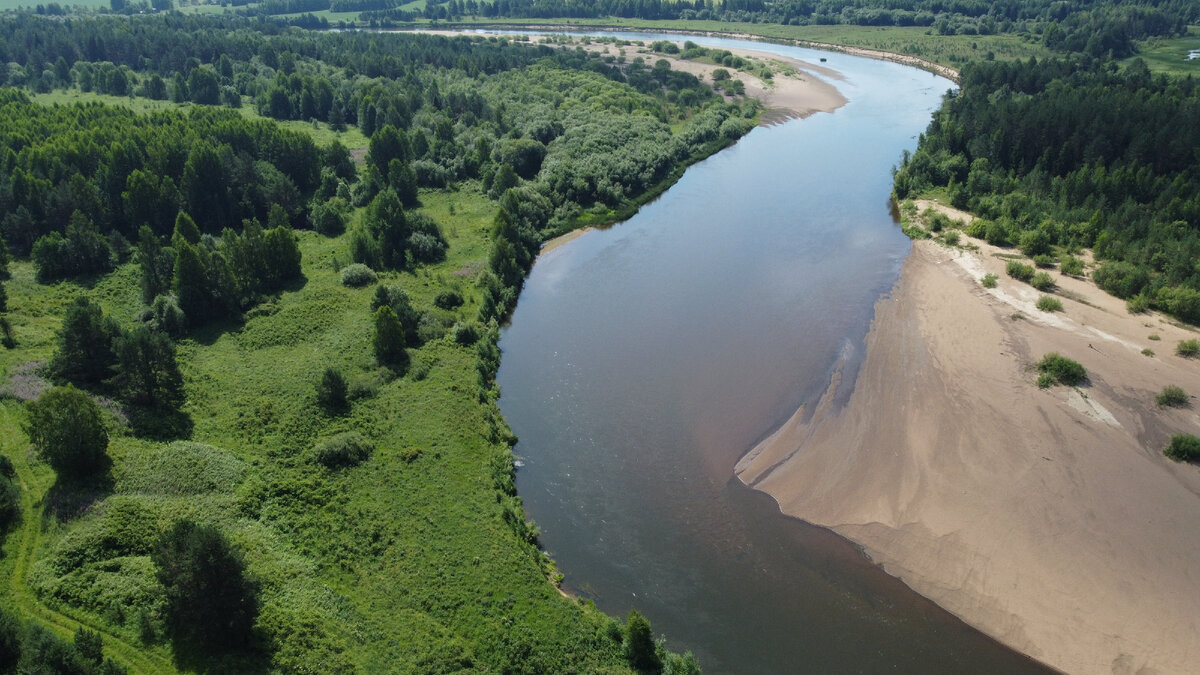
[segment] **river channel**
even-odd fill
[[[845,79],[831,81],[850,101],[837,112],[755,129],[737,144],[690,168],[676,185],[625,223],[586,234],[542,256],[535,265],[501,339],[500,406],[518,437],[518,489],[569,589],[616,616],[638,608],[675,651],[692,650],[707,673],[879,673],[1046,672],[1043,668],[965,625],[872,564],[853,544],[830,532],[781,515],[772,498],[742,486],[731,474],[738,457],[826,388],[833,370],[841,364],[844,382],[853,382],[876,301],[894,285],[909,245],[889,210],[890,169],[915,142],[952,82],[911,67],[828,52],[727,39],[690,38],[704,45],[757,49],[817,62],[839,71]],[[680,39],[653,34],[615,34],[630,39]]]

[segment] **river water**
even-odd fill
[[[909,67],[833,53],[735,40],[691,38],[707,46],[750,47],[817,62],[823,55],[846,79],[832,81],[850,101],[840,111],[755,130],[730,148],[690,168],[677,184],[627,222],[585,235],[542,256],[534,267],[501,340],[501,408],[518,437],[518,488],[529,516],[541,526],[543,543],[566,576],[564,586],[617,616],[637,607],[675,650],[693,650],[707,673],[886,672],[915,673],[1044,672],[1041,667],[975,631],[887,575],[842,537],[781,515],[771,498],[742,486],[731,474],[738,457],[826,388],[832,371],[841,363],[845,382],[853,382],[875,302],[893,286],[910,245],[889,213],[890,169],[915,141],[952,82]],[[680,39],[676,36],[617,34],[635,39]]]

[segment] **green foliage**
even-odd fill
[[[1180,340],[1176,346],[1176,354],[1182,357],[1191,358],[1200,355],[1200,341],[1194,339]]]
[[[635,609],[631,609],[626,623],[625,650],[626,657],[631,668],[641,673],[662,673],[663,664],[656,647],[649,621]]]
[[[406,344],[416,346],[421,342],[419,331],[423,315],[414,308],[410,296],[403,289],[398,286],[388,284],[377,287],[371,305],[371,311],[374,313],[384,307],[391,308],[403,328],[403,336]]]
[[[1035,365],[1040,374],[1038,380],[1038,386],[1044,388],[1057,384],[1061,384],[1069,386],[1075,386],[1085,381],[1087,377],[1086,371],[1081,364],[1052,351]]]
[[[109,242],[83,213],[75,210],[67,224],[65,236],[52,232],[38,239],[33,245],[32,257],[37,267],[38,281],[47,282],[69,277],[107,272],[113,268],[113,253]]]
[[[1184,407],[1190,404],[1190,398],[1184,389],[1176,385],[1167,385],[1156,397],[1156,403],[1161,407]]]
[[[100,409],[87,394],[67,385],[46,390],[36,400],[28,402],[26,431],[35,449],[62,478],[72,479],[84,478],[106,469],[109,462],[107,451],[109,440]]]
[[[1031,257],[1038,268],[1053,268],[1055,264],[1055,260],[1053,256],[1048,254],[1038,254]]]
[[[167,335],[143,325],[114,341],[114,348],[119,364],[119,374],[116,379],[123,399],[133,405],[147,410],[149,414],[162,414],[181,407],[185,399],[182,377],[176,359],[175,345]]]
[[[340,279],[342,284],[346,286],[355,288],[365,286],[374,283],[377,279],[375,273],[371,268],[364,264],[358,263],[354,263],[342,268],[340,275]]]
[[[346,380],[340,371],[334,368],[327,368],[324,372],[316,387],[316,397],[317,403],[327,414],[336,415],[345,412],[348,408],[348,388]]]
[[[22,513],[21,492],[19,487],[14,480],[14,473],[11,462],[5,457],[0,456],[0,543],[3,543],[4,537],[14,526],[20,522]],[[3,669],[3,656],[0,654],[0,670]],[[4,650],[0,644],[0,653]]]
[[[997,276],[993,273],[987,273],[981,278],[980,282],[984,287],[989,289],[997,287]]]
[[[462,296],[458,291],[451,289],[447,289],[438,293],[434,299],[434,305],[439,308],[447,310],[452,310],[456,309],[464,304],[464,300]]]
[[[1062,302],[1057,298],[1047,295],[1043,295],[1038,298],[1036,305],[1037,309],[1044,312],[1058,312],[1063,310]]]
[[[406,347],[405,334],[404,328],[396,314],[390,306],[383,306],[374,313],[374,323],[375,329],[372,342],[375,355],[380,363],[402,373],[408,367],[409,357]]]
[[[1035,273],[1028,280],[1029,284],[1037,290],[1045,292],[1055,287],[1055,282],[1048,272],[1040,271]]]
[[[1078,277],[1083,275],[1084,271],[1084,262],[1079,258],[1068,255],[1063,258],[1060,267],[1060,271],[1064,274]]]
[[[339,469],[353,467],[367,460],[374,450],[374,445],[358,432],[344,432],[320,441],[313,447],[312,452],[313,460],[329,469]]]
[[[242,559],[217,529],[179,519],[154,547],[151,558],[157,568],[157,577],[165,591],[168,628],[175,642],[189,648],[222,651],[247,645],[251,638],[251,630],[258,613],[258,586],[245,577]]]
[[[1147,312],[1150,308],[1150,301],[1149,297],[1143,294],[1139,294],[1126,300],[1126,308],[1129,313],[1136,314]]]
[[[321,234],[332,237],[340,235],[345,230],[349,206],[345,200],[339,197],[333,197],[323,203],[314,205],[311,212],[311,220],[314,229]]]
[[[479,339],[480,335],[478,327],[472,323],[459,323],[454,325],[452,332],[455,343],[460,345],[467,346],[473,345]]]
[[[148,309],[143,312],[141,317],[144,324],[152,330],[164,333],[172,338],[179,338],[183,336],[187,327],[187,318],[179,307],[176,298],[170,294],[156,296]]]
[[[117,356],[113,348],[113,341],[124,333],[113,318],[104,316],[100,306],[91,302],[86,296],[80,295],[68,306],[57,340],[58,345],[49,367],[55,378],[65,381],[89,384],[99,383],[112,376],[117,363]]]
[[[1176,461],[1180,461],[1195,462],[1200,461],[1200,438],[1190,434],[1180,434],[1172,437],[1171,440],[1164,450],[1164,454],[1168,457]]]
[[[1030,281],[1034,275],[1034,268],[1015,260],[1010,260],[1006,266],[1006,273],[1011,277],[1020,281]]]
[[[1093,272],[1093,280],[1104,290],[1120,298],[1131,298],[1143,292],[1150,285],[1150,274],[1147,268],[1124,262],[1116,261],[1104,263]]]

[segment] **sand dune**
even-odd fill
[[[1196,408],[1160,410],[1152,398],[1168,383],[1200,394],[1200,363],[1173,355],[1176,342],[1196,335],[1156,315],[1129,315],[1123,304],[1084,281],[1057,275],[1065,311],[1048,316],[1032,307],[1038,292],[1004,275],[1004,261],[986,244],[975,254],[918,241],[891,296],[880,300],[855,388],[844,408],[815,401],[743,458],[736,469],[741,480],[774,496],[785,513],[831,528],[864,546],[872,557],[919,592],[1007,644],[1053,666],[1072,673],[1200,673],[1200,467],[1173,463],[1160,454],[1172,433],[1200,433]],[[1084,364],[1091,380],[1085,387],[1037,389],[1031,364],[1055,350]],[[987,290],[976,281],[988,270],[1000,276],[998,288]]]

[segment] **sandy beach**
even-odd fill
[[[742,459],[736,470],[742,481],[773,496],[786,514],[828,527],[858,543],[890,573],[979,629],[1047,664],[1070,673],[1200,673],[1200,467],[1170,461],[1160,453],[1173,433],[1200,433],[1197,407],[1160,409],[1153,397],[1169,384],[1200,394],[1200,361],[1175,356],[1175,344],[1198,334],[1157,314],[1129,315],[1123,303],[1088,282],[1052,271],[1065,311],[1047,315],[1034,307],[1039,292],[1004,275],[1007,251],[964,237],[977,251],[946,247],[929,240],[917,241],[891,294],[879,301],[853,392],[843,407],[826,399],[812,402]],[[1089,373],[1085,386],[1038,389],[1032,364],[1052,350],[1081,362]],[[978,281],[987,271],[998,275],[998,287],[986,290]]]
[[[839,80],[843,78],[836,70],[803,60],[779,56],[768,52],[746,49],[729,49],[731,53],[761,64],[782,64],[789,72],[776,74],[769,82],[749,73],[726,68],[732,78],[743,82],[746,96],[757,99],[763,103],[762,123],[769,124],[793,118],[802,118],[818,112],[832,112],[846,103],[845,99],[833,85],[821,78]],[[568,48],[581,47],[589,51],[618,58],[624,56],[628,63],[640,56],[650,68],[658,59],[665,59],[673,70],[691,73],[709,84],[713,84],[712,73],[722,66],[695,61],[681,59],[671,55],[651,51],[648,42],[620,46],[595,39],[585,42],[579,37]],[[479,33],[467,31],[421,31],[422,33],[452,36],[463,35],[478,36]],[[534,42],[546,41],[546,36],[524,35]],[[682,36],[676,42],[681,48],[688,36]]]

